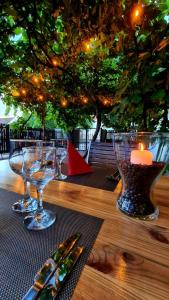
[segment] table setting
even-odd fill
[[[51,180],[56,179],[57,165],[57,148],[43,144],[25,147],[14,150],[9,159],[9,163],[11,170],[22,177],[24,181],[24,193],[24,198],[20,200],[18,194],[1,189],[0,198],[0,208],[1,216],[0,220],[1,236],[1,266],[4,272],[0,275],[1,279],[1,287],[3,291],[0,295],[0,299],[21,299],[25,300],[42,299],[70,299],[81,272],[92,248],[93,244],[100,229],[103,221],[102,219],[68,209],[46,202],[42,203],[42,199],[43,189],[48,185]],[[34,186],[37,191],[37,199],[33,197],[36,205],[32,207],[26,203],[30,197],[30,193],[26,192],[28,183]],[[49,272],[48,266],[54,269]],[[37,286],[42,288],[37,291]],[[64,152],[62,157],[66,156]],[[44,277],[47,278],[42,282]],[[60,157],[62,152],[59,152]]]
[[[116,203],[120,197],[121,193],[105,191],[94,188],[79,186],[64,181],[52,180],[55,176],[57,171],[57,165],[56,161],[57,157],[54,153],[57,149],[50,146],[33,146],[31,147],[22,148],[22,152],[23,164],[21,163],[27,179],[31,184],[31,194],[36,200],[36,192],[32,193],[32,183],[36,189],[44,189],[44,195],[43,208],[42,210],[42,194],[38,195],[40,207],[32,212],[19,213],[12,210],[12,205],[20,199],[17,180],[21,186],[21,177],[9,172],[7,181],[11,182],[10,185],[1,185],[0,202],[0,233],[1,242],[0,249],[1,259],[0,263],[2,272],[0,272],[1,284],[1,288],[0,299],[9,299],[14,300],[25,299],[37,299],[41,300],[48,299],[77,299],[80,292],[78,286],[82,284],[79,278],[81,274],[86,274],[86,270],[83,271],[85,264],[92,274],[91,278],[87,272],[88,281],[85,280],[85,286],[90,286],[90,281],[95,283],[99,280],[102,287],[102,293],[98,288],[96,283],[94,292],[95,298],[98,293],[107,294],[107,300],[111,291],[111,287],[104,289],[105,275],[112,284],[115,279],[110,268],[122,268],[114,265],[114,260],[110,260],[111,256],[111,245],[119,245],[118,238],[121,242],[121,236],[124,236],[123,245],[128,250],[124,256],[125,261],[131,255],[135,247],[142,256],[141,248],[137,248],[137,244],[130,243],[127,247],[127,236],[131,234],[126,232],[124,228],[131,228],[135,224],[138,230],[143,227],[141,219],[137,224],[138,217],[134,218],[128,218],[128,215],[122,214],[120,207],[116,208]],[[153,240],[157,238],[156,250],[160,252],[161,246],[161,241],[168,241],[166,232],[161,231],[164,225],[163,210],[160,205],[159,209],[162,215],[157,224],[162,224],[159,229],[153,225],[148,225],[147,230],[151,227],[152,238],[147,245],[153,249]],[[54,216],[54,221],[41,225],[41,218],[43,217],[43,209],[47,211],[51,211]],[[36,225],[35,229],[29,228],[24,220],[28,218],[35,219],[40,223],[39,229]],[[129,158],[131,159],[131,151],[140,151],[136,142],[135,147],[131,149]],[[65,246],[74,236],[74,242],[72,242],[73,247]],[[145,252],[147,264],[151,255]],[[125,285],[125,279],[121,278],[119,284]],[[2,187],[12,186],[11,191]],[[167,250],[167,243],[163,250],[164,254]],[[116,233],[120,228],[120,233],[119,238]],[[138,240],[140,236],[135,236],[133,240]],[[162,268],[157,256],[158,266]],[[60,249],[63,254],[60,261]],[[95,279],[95,272],[97,272],[98,279]],[[85,289],[86,298],[89,291]],[[162,270],[162,274],[166,273],[166,269]],[[157,268],[157,261],[153,266]],[[3,182],[1,175],[0,182]],[[160,283],[160,278],[158,275],[158,280]],[[164,290],[162,295],[166,295]],[[50,220],[49,216],[46,220]]]

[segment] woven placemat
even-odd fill
[[[91,166],[93,171],[92,173],[77,175],[72,176],[68,176],[66,180],[63,181],[81,185],[86,186],[102,189],[103,190],[114,191],[118,183],[118,181],[107,179],[116,171],[111,168],[105,167],[101,167]],[[62,172],[67,175],[67,165],[62,164]]]
[[[85,247],[85,251],[82,255],[64,286],[58,298],[59,300],[70,300],[81,272],[86,262],[95,240],[101,227],[103,220],[92,216],[54,205],[48,203],[44,203],[44,207],[56,212],[57,220],[50,228],[42,231],[28,231],[23,224],[23,216],[15,213],[10,209],[13,203],[20,198],[20,195],[0,188],[0,300],[20,300],[32,285],[34,276],[37,271],[43,264],[57,245],[67,239],[68,237],[77,232],[82,232],[82,237],[78,243]]]

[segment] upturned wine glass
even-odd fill
[[[19,148],[14,149],[10,155],[9,158],[9,164],[13,172],[14,172],[22,177],[24,185],[24,191],[23,198],[22,198],[12,205],[12,210],[19,213],[24,213],[31,212],[37,209],[37,199],[30,197],[30,192],[29,187],[23,168],[23,154],[22,147],[17,147]]]
[[[43,190],[46,185],[55,177],[56,167],[56,147],[47,147],[43,146],[41,147],[29,147],[23,149],[24,163],[24,171],[26,175],[27,180],[36,187],[37,191],[38,201],[38,207],[35,213],[29,215],[24,218],[24,223],[27,229],[34,230],[41,230],[46,228],[50,226],[55,222],[56,216],[52,211],[43,208],[42,200]]]
[[[66,175],[62,173],[61,169],[63,160],[64,160],[67,154],[67,150],[64,148],[58,147],[57,149],[56,147],[56,151],[57,167],[57,173],[55,178],[60,180],[64,180],[68,177]]]

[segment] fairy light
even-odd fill
[[[83,102],[85,104],[89,103],[88,102],[88,98],[86,97],[84,97]]]
[[[107,99],[106,98],[103,102],[104,105],[108,105],[109,103]]]
[[[64,98],[62,98],[61,101],[61,105],[62,107],[66,107],[68,103],[66,99]]]
[[[112,99],[106,98],[104,97],[102,101],[102,104],[105,106],[111,106],[113,102]]]
[[[41,101],[45,100],[44,99],[44,96],[40,94],[41,95],[38,95],[37,99]]]
[[[38,77],[37,76],[33,76],[32,79],[33,83],[38,83],[39,81]]]
[[[24,96],[26,96],[26,92],[27,93],[25,89],[23,87],[21,90],[21,94]]]
[[[141,23],[143,15],[143,4],[135,4],[132,9],[131,12],[131,21],[132,25],[142,24]]]
[[[89,50],[90,50],[90,46],[91,47],[89,43],[86,43],[86,49]]]
[[[56,59],[52,59],[52,62],[53,66],[56,66],[54,67],[58,66],[58,60]]]
[[[97,36],[92,36],[94,37],[91,37],[83,41],[83,48],[87,51],[92,51],[96,48],[94,47],[98,47],[99,44],[98,43],[99,41]]]
[[[80,99],[81,97],[81,101],[83,104],[87,104],[88,102],[88,98],[85,96],[81,96]]]
[[[84,50],[88,52],[89,51],[92,49],[92,42],[91,44],[92,40],[91,38],[83,42],[83,46]]]
[[[138,8],[135,12],[135,17],[138,17],[139,16],[139,12]]]

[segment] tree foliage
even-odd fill
[[[154,130],[158,129],[165,130],[169,129],[168,116],[169,99],[168,95],[169,79],[168,67],[169,61],[169,24],[166,17],[169,12],[169,5],[168,1],[163,2],[146,0],[137,4],[127,0],[115,1],[106,0],[82,1],[69,0],[57,1],[28,1],[24,0],[21,5],[14,1],[7,1],[0,5],[1,12],[0,25],[1,42],[0,47],[0,63],[1,67],[0,78],[0,91],[3,95],[4,101],[9,105],[20,105],[38,113],[42,119],[46,118],[47,122],[55,116],[56,122],[67,131],[76,126],[89,126],[93,115],[96,115],[99,121],[98,130],[102,119],[105,124],[119,130],[129,130],[133,128],[140,130]],[[50,112],[48,103],[53,106]]]

